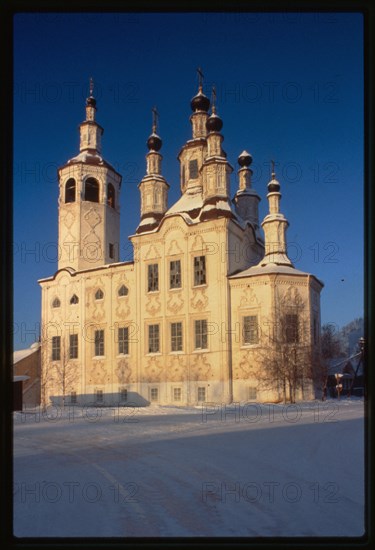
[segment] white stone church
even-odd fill
[[[139,224],[130,238],[134,251],[134,261],[120,262],[120,197],[122,177],[101,155],[102,128],[96,121],[96,102],[91,88],[86,104],[86,118],[80,126],[80,152],[59,169],[58,234],[60,255],[56,274],[38,281],[42,288],[42,398],[43,404],[144,405],[151,403],[176,405],[257,401],[279,401],[292,389],[288,375],[279,373],[274,365],[293,360],[298,381],[293,390],[297,399],[313,397],[312,374],[305,366],[320,349],[320,295],[323,285],[315,276],[295,269],[287,254],[286,231],[289,223],[280,211],[280,185],[273,172],[268,188],[269,213],[260,225],[258,214],[259,195],[252,187],[251,155],[244,150],[238,158],[239,187],[232,199],[230,195],[230,179],[233,169],[222,146],[222,121],[199,83],[199,91],[191,101],[191,135],[179,152],[181,196],[173,206],[168,204],[169,184],[162,175],[161,139],[157,134],[157,119],[154,111],[152,132],[147,142],[146,174],[139,184],[141,203]]]

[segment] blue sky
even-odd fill
[[[156,105],[160,115],[159,132],[163,140],[163,173],[170,185],[169,205],[179,198],[179,166],[176,158],[181,146],[191,137],[190,100],[197,90],[197,67],[202,66],[207,94],[212,84],[216,85],[218,111],[223,120],[224,148],[236,172],[238,155],[246,148],[253,156],[253,186],[261,196],[260,219],[267,213],[266,189],[270,160],[274,158],[282,193],[282,210],[290,222],[288,233],[289,252],[296,268],[313,273],[326,283],[322,295],[322,323],[330,322],[340,326],[363,314],[363,88],[362,15],[353,13],[143,14],[41,14],[16,14],[14,21],[14,338],[16,349],[27,347],[38,337],[40,318],[40,288],[36,280],[56,272],[57,210],[58,188],[56,170],[79,151],[78,125],[84,118],[84,109],[90,75],[94,78],[98,108],[97,120],[104,128],[103,155],[123,176],[121,203],[121,260],[131,259],[131,249],[127,236],[133,233],[139,222],[139,192],[137,186],[145,171],[146,140],[151,130],[151,108]],[[232,176],[232,195],[238,186],[235,172]]]

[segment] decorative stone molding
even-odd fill
[[[104,361],[100,360],[93,360],[91,367],[89,367],[88,372],[88,384],[100,384],[104,385],[110,381],[110,378],[108,370],[105,366]]]
[[[195,310],[202,311],[202,310],[207,308],[208,302],[209,301],[207,296],[206,295],[206,289],[204,288],[195,288],[197,289],[193,289],[192,298],[191,296],[190,302],[191,308]]]
[[[180,355],[176,355],[168,358],[167,370],[168,374],[167,375],[167,379],[174,382],[181,382],[185,380],[186,374],[186,370],[184,362],[184,358]]]
[[[147,312],[152,316],[153,316],[160,311],[161,307],[160,299],[159,298],[159,294],[150,294],[149,297],[145,307]]]
[[[182,292],[174,292],[170,294],[170,295],[167,302],[167,310],[171,311],[173,314],[177,314],[182,308],[184,304],[184,300],[182,298]]]
[[[143,379],[146,382],[157,382],[161,381],[162,377],[163,369],[162,359],[158,357],[149,357],[147,360],[146,366],[144,370],[144,374]]]
[[[179,255],[183,254],[183,251],[178,244],[178,243],[174,238],[171,242],[167,252],[168,257],[169,256],[175,255]]]
[[[301,307],[304,305],[304,301],[300,293],[296,287],[294,286],[289,286],[287,290],[283,296],[282,295],[281,301],[284,307],[287,306],[294,306]]]
[[[212,372],[212,368],[210,364],[207,359],[206,354],[202,353],[203,354],[196,354],[192,362],[191,367],[191,380],[200,381],[206,380],[210,377]]]
[[[240,308],[254,307],[258,307],[259,306],[259,302],[253,288],[248,285],[244,288],[242,295],[240,299]]]
[[[127,384],[133,382],[135,382],[135,377],[133,372],[129,364],[129,363],[128,359],[119,359],[121,360],[117,361],[117,366],[114,372],[117,378],[118,383],[121,384]]]

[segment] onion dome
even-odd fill
[[[207,112],[209,109],[210,105],[210,101],[206,95],[203,92],[201,87],[199,87],[199,90],[197,95],[192,98],[191,103],[191,108],[193,112],[198,111],[203,111]]]
[[[268,184],[268,191],[271,192],[279,192],[280,190],[280,184],[275,178],[275,174],[273,171],[271,180]]]
[[[162,145],[162,141],[160,137],[159,137],[154,131],[149,137],[147,141],[147,146],[149,150],[158,151],[160,150]]]
[[[249,167],[251,164],[253,160],[251,155],[245,150],[239,155],[238,159],[238,163],[241,168],[244,167]]]
[[[96,107],[96,101],[94,97],[91,96],[86,99],[86,104],[87,106]]]
[[[218,132],[222,129],[223,125],[222,119],[214,112],[213,112],[207,120],[206,123],[206,127],[209,132]]]

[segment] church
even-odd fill
[[[297,270],[288,257],[286,234],[289,223],[280,210],[281,188],[274,170],[267,188],[268,214],[260,224],[258,212],[259,195],[252,185],[251,155],[244,150],[238,157],[238,188],[231,199],[230,192],[231,165],[223,148],[223,122],[218,113],[214,93],[211,100],[204,93],[201,77],[197,92],[191,101],[191,135],[179,152],[181,197],[173,205],[167,204],[170,185],[163,176],[161,148],[162,140],[158,134],[157,113],[153,111],[152,131],[147,141],[145,175],[139,183],[140,201],[139,223],[129,238],[133,247],[133,261],[120,261],[120,198],[122,177],[102,156],[101,138],[104,130],[96,120],[96,102],[91,84],[85,108],[86,118],[80,125],[80,151],[58,170],[58,233],[59,259],[56,274],[39,280],[42,291],[42,379],[41,386],[42,404],[69,404],[102,406],[127,405],[142,406],[154,403],[164,405],[198,405],[202,403],[263,402],[293,401],[314,398],[314,364],[320,350],[320,293],[324,284],[314,275]]]

